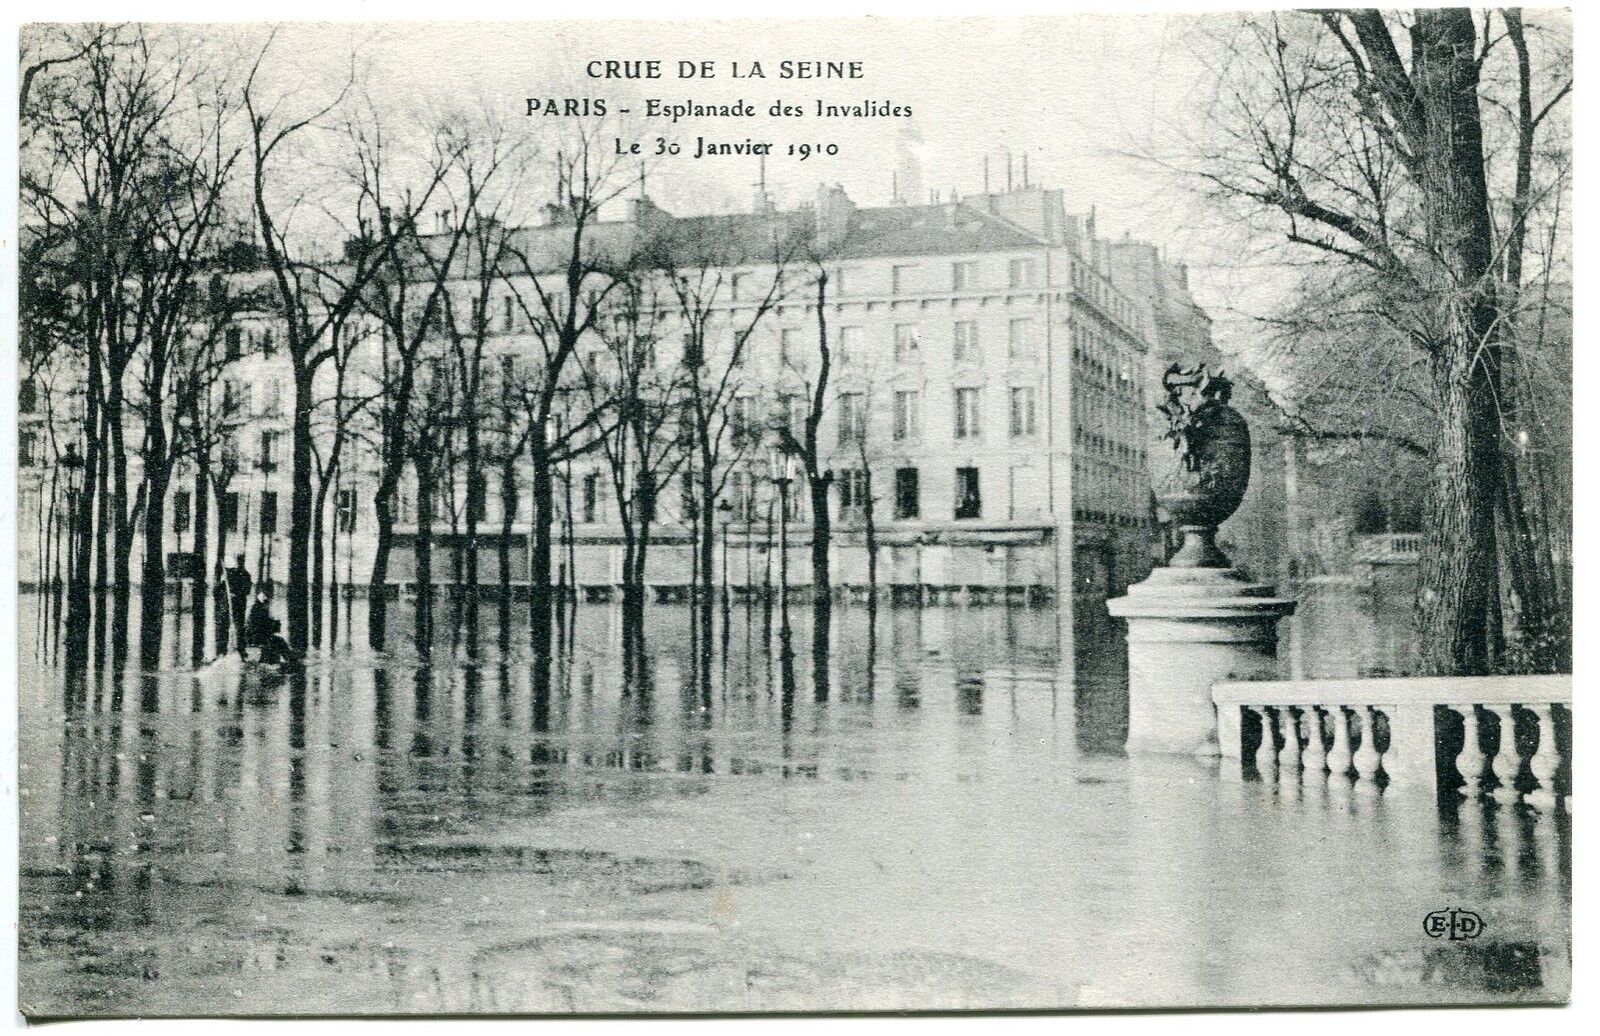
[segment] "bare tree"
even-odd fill
[[[691,520],[695,542],[694,595],[698,603],[699,629],[709,634],[715,590],[713,586],[716,510],[739,456],[758,443],[753,437],[736,433],[735,400],[747,390],[744,368],[751,355],[751,338],[783,301],[794,280],[785,277],[807,240],[777,213],[759,213],[749,216],[675,220],[658,227],[647,240],[649,262],[664,275],[673,297],[682,331],[682,366],[686,382],[678,410],[686,426],[686,440],[693,452],[690,469],[694,477]],[[726,334],[725,345],[712,339],[718,333]]]
[[[291,493],[287,603],[290,649],[302,653],[308,644],[313,492],[312,421],[318,372],[338,351],[330,329],[362,304],[370,284],[396,260],[395,248],[405,235],[371,227],[393,222],[388,197],[407,201],[402,217],[424,211],[450,164],[437,139],[432,150],[424,150],[419,170],[401,190],[386,189],[387,164],[381,123],[366,127],[351,119],[347,125],[358,187],[349,193],[344,206],[352,218],[337,223],[345,240],[355,243],[340,256],[321,255],[313,245],[290,236],[297,217],[313,200],[302,190],[279,190],[278,175],[286,147],[325,126],[354,87],[354,72],[331,101],[306,113],[287,113],[284,95],[269,101],[262,68],[273,42],[270,37],[258,54],[242,91],[249,122],[252,171],[251,195],[265,264],[276,292],[294,384],[294,406],[291,425]]]
[[[659,363],[661,319],[669,304],[661,277],[648,267],[634,268],[616,293],[606,318],[597,323],[597,335],[605,345],[604,361],[594,360],[580,368],[590,408],[611,413],[609,431],[598,440],[609,475],[623,541],[622,584],[625,623],[642,623],[648,559],[660,490],[671,482],[688,455],[671,431],[689,384],[681,367]]]
[[[572,416],[559,431],[553,426],[557,394],[579,386],[572,365],[581,341],[594,330],[629,264],[635,244],[631,237],[607,234],[600,224],[600,210],[633,186],[638,179],[607,155],[608,146],[597,132],[585,132],[566,142],[553,157],[556,191],[548,225],[511,244],[508,282],[514,302],[538,345],[525,402],[532,476],[533,509],[529,575],[533,650],[539,657],[548,659],[553,631],[551,604],[554,504],[553,466],[575,449],[589,445],[600,418],[599,412]]]
[[[135,529],[154,489],[163,490],[168,448],[162,399],[171,351],[186,333],[195,275],[216,244],[213,233],[222,222],[222,195],[235,155],[221,133],[230,105],[208,66],[184,48],[182,33],[88,26],[68,31],[70,61],[35,61],[23,100],[27,142],[23,152],[22,192],[32,268],[24,272],[24,324],[37,333],[51,326],[71,334],[64,348],[83,353],[85,403],[83,506],[77,509],[73,576],[68,606],[69,665],[80,666],[88,660],[90,559],[94,553],[95,583],[112,589],[113,652],[125,651]],[[152,460],[137,492],[130,499],[128,430],[130,369],[141,354],[145,414],[143,447]],[[162,576],[158,542],[150,579]],[[104,608],[95,608],[95,624],[103,629]],[[38,312],[40,302],[56,306],[48,316]]]
[[[1421,445],[1433,462],[1428,540],[1417,602],[1426,666],[1433,672],[1482,673],[1508,666],[1546,671],[1568,666],[1570,609],[1549,545],[1561,538],[1528,503],[1518,425],[1525,420],[1517,386],[1537,352],[1519,334],[1528,324],[1519,310],[1531,223],[1558,231],[1566,178],[1562,154],[1535,173],[1538,140],[1548,135],[1570,92],[1570,46],[1559,29],[1540,39],[1545,63],[1535,72],[1521,15],[1485,14],[1481,29],[1467,10],[1422,9],[1405,18],[1369,10],[1249,17],[1220,41],[1219,89],[1196,171],[1215,198],[1252,218],[1270,216],[1286,247],[1320,259],[1321,302],[1345,315],[1359,310],[1387,325],[1407,387],[1422,396],[1432,434]]]

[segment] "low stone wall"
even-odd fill
[[[1219,682],[1213,685],[1220,753],[1243,773],[1252,771],[1264,781],[1281,783],[1353,778],[1358,785],[1413,790],[1426,795],[1457,792],[1466,798],[1488,795],[1505,802],[1522,802],[1537,809],[1570,808],[1571,675],[1498,676]]]

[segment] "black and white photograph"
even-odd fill
[[[849,17],[785,8],[715,18],[656,4],[647,21],[591,11],[432,9],[429,22],[339,3],[314,22],[255,5],[173,21],[126,3],[125,20],[81,21],[37,3],[20,11],[7,397],[15,582],[14,827],[16,1023],[102,1018],[783,1015],[1565,1005],[1573,995],[1574,13],[1560,8],[1226,9]],[[1499,1013],[1496,1028],[1545,1024],[1549,1014]]]

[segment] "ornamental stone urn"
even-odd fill
[[[1162,378],[1167,400],[1157,408],[1168,420],[1164,438],[1173,444],[1172,453],[1152,457],[1151,476],[1157,503],[1183,535],[1183,544],[1167,564],[1179,568],[1227,568],[1230,562],[1215,544],[1216,528],[1239,508],[1249,484],[1251,463],[1251,436],[1244,418],[1230,405],[1233,384],[1222,374],[1210,375],[1203,366],[1185,369],[1173,364]]]
[[[1276,676],[1277,621],[1293,612],[1296,602],[1274,596],[1274,587],[1252,582],[1234,568],[1214,543],[1218,526],[1236,512],[1250,483],[1251,441],[1247,422],[1230,404],[1232,385],[1225,376],[1174,364],[1162,378],[1167,400],[1158,408],[1166,418],[1171,454],[1151,458],[1151,475],[1157,503],[1184,535],[1182,543],[1167,565],[1107,604],[1110,613],[1128,621],[1129,669],[1129,750],[1213,756],[1219,754],[1218,714],[1211,696],[1212,684],[1221,680],[1266,679]]]

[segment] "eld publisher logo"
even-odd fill
[[[1424,930],[1429,937],[1436,939],[1447,937],[1451,941],[1471,940],[1479,937],[1483,930],[1483,922],[1481,916],[1472,911],[1456,908],[1433,911],[1426,916],[1424,923]]]

